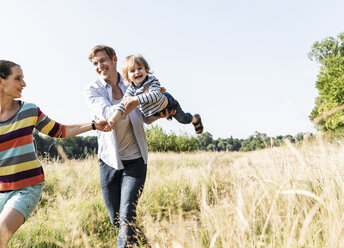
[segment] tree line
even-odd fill
[[[231,137],[214,139],[211,133],[206,132],[196,137],[186,134],[177,134],[172,131],[168,133],[158,126],[153,125],[145,129],[147,137],[148,149],[153,152],[165,152],[169,151],[178,152],[209,151],[252,151],[274,146],[280,146],[284,144],[285,139],[287,139],[293,143],[298,142],[304,139],[305,135],[304,133],[300,133],[295,136],[290,135],[271,137],[268,136],[264,133],[257,132],[245,139],[240,139]],[[82,136],[60,139],[56,139],[34,132],[34,138],[37,152],[39,156],[50,158],[83,158],[97,153],[97,136]]]

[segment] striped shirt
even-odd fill
[[[127,89],[123,97],[124,98],[130,96],[137,96],[140,104],[139,107],[140,110],[144,115],[146,117],[150,116],[160,111],[166,100],[166,96],[160,92],[160,84],[157,78],[153,76],[148,76],[147,80],[139,87],[137,87],[132,83]],[[121,104],[119,104],[117,109],[122,113],[126,112],[125,111],[125,107],[122,101]],[[149,85],[147,93],[144,93],[146,85]]]
[[[14,190],[44,182],[45,180],[43,169],[39,161],[38,160],[33,141],[33,129],[35,128],[42,133],[43,133],[52,137],[61,138],[65,137],[65,126],[54,121],[49,118],[34,104],[30,103],[20,102],[21,106],[18,112],[9,119],[3,122],[0,122],[0,191]]]

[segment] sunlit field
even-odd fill
[[[138,206],[138,224],[143,229],[152,248],[175,247],[329,247],[344,247],[344,144],[340,141],[330,143],[319,138],[296,146],[291,144],[285,146],[246,153],[221,152],[179,153],[150,153],[149,158],[148,173],[144,191]],[[82,161],[72,160],[61,162],[43,162],[47,181],[42,200],[32,216],[13,237],[9,247],[115,247],[117,229],[110,224],[100,191],[98,164],[95,156]]]

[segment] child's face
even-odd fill
[[[146,69],[144,66],[136,64],[134,64],[134,66],[129,69],[128,74],[130,80],[138,87],[142,85],[142,83],[145,79],[147,75]]]

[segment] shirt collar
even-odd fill
[[[99,80],[101,84],[105,87],[109,87],[110,86],[103,78],[99,76],[98,80]],[[118,84],[123,84],[123,78],[120,73],[118,73],[119,76],[119,80]]]

